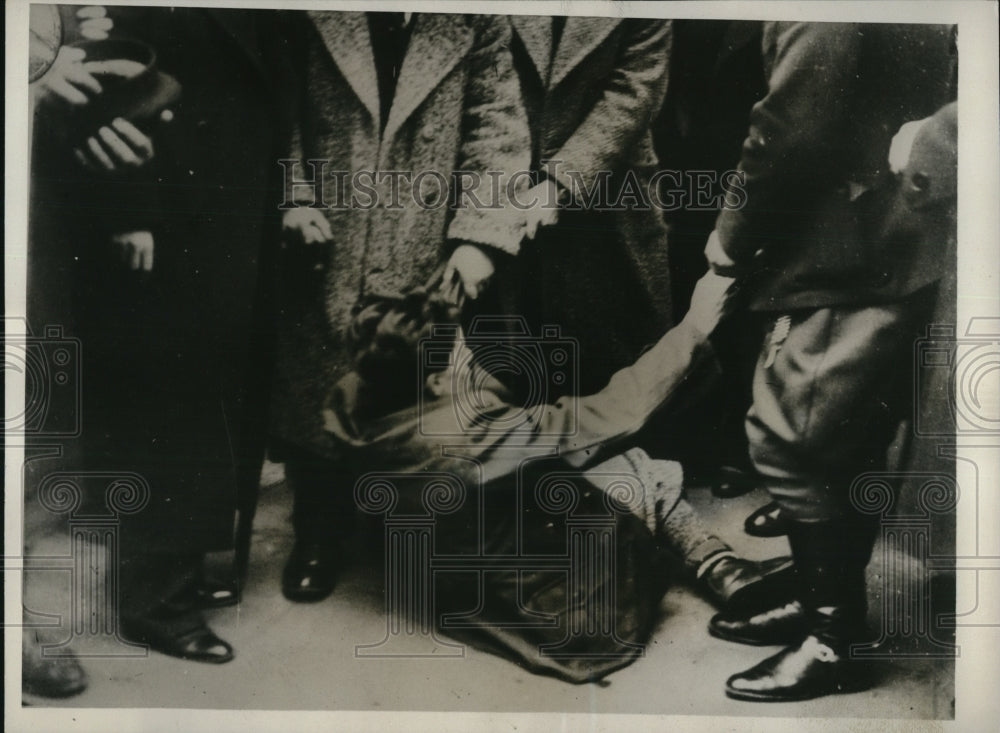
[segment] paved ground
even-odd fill
[[[701,598],[683,587],[673,587],[663,600],[661,620],[643,659],[609,677],[605,684],[572,685],[524,672],[512,663],[469,647],[458,658],[358,659],[354,653],[355,645],[376,642],[385,637],[381,569],[361,560],[345,574],[334,596],[316,605],[294,605],[280,596],[280,570],[291,544],[289,521],[290,495],[281,482],[264,490],[255,527],[250,584],[239,607],[210,612],[212,628],[236,647],[237,659],[220,667],[181,661],[154,653],[136,658],[109,657],[85,659],[92,684],[82,696],[58,702],[28,697],[27,704],[78,707],[131,707],[245,709],[363,710],[544,711],[824,717],[947,718],[954,717],[954,664],[942,658],[899,659],[879,665],[880,684],[872,691],[793,704],[762,705],[728,700],[721,690],[726,677],[755,663],[773,650],[731,644],[708,637],[704,627],[713,609]],[[759,540],[742,533],[742,519],[766,499],[758,493],[725,502],[712,498],[708,490],[692,490],[691,500],[721,527],[734,546],[749,557],[760,558],[788,551],[785,539]],[[70,584],[66,573],[46,573],[44,579],[34,582],[25,601],[35,610],[65,608]],[[879,623],[882,604],[878,591],[885,562],[877,561],[869,568],[874,622]],[[65,537],[50,537],[36,548],[36,554],[66,554],[69,542]],[[116,652],[114,646],[101,642],[91,651]]]

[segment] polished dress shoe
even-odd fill
[[[791,646],[763,661],[745,672],[731,676],[726,683],[725,692],[728,697],[741,700],[768,702],[784,702],[806,700],[827,695],[859,691],[871,686],[865,665],[837,652],[829,645],[816,636],[810,634],[798,646]]]
[[[22,634],[22,691],[26,694],[52,698],[64,698],[78,694],[85,690],[88,683],[87,676],[79,660],[75,655],[62,657],[42,657],[42,642],[34,630],[25,628]]]
[[[228,583],[210,579],[201,578],[182,589],[171,601],[170,605],[178,610],[199,609],[203,610],[227,607],[235,605],[240,601],[238,586],[234,583]]]
[[[228,643],[216,636],[207,625],[199,612],[194,612],[175,617],[162,618],[155,615],[140,617],[122,617],[121,622],[122,633],[129,640],[148,645],[151,649],[167,655],[193,661],[217,664],[229,662],[234,658],[233,649]]]
[[[298,602],[314,602],[322,600],[332,593],[339,575],[339,551],[324,544],[296,542],[283,572],[282,581],[282,592],[287,599]]]
[[[718,471],[711,484],[711,493],[718,498],[734,498],[744,495],[757,488],[760,477],[734,466],[724,465],[719,467]]]
[[[209,579],[205,579],[194,588],[195,602],[198,607],[204,609],[220,608],[236,605],[240,599],[239,591],[237,585]]]
[[[798,643],[808,632],[807,615],[801,603],[794,601],[784,605],[751,615],[722,612],[713,616],[709,623],[709,632],[712,636],[729,641],[757,646]]]
[[[730,610],[756,610],[771,607],[789,598],[792,591],[794,568],[792,558],[787,556],[773,558],[758,562],[730,555],[726,555],[712,564],[700,578],[701,586],[714,602]]]
[[[760,508],[751,514],[744,522],[744,529],[747,534],[757,537],[778,537],[788,533],[789,522],[779,504],[773,502]]]

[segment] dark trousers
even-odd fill
[[[857,639],[863,630],[866,611],[865,573],[878,528],[877,518],[863,512],[864,497],[855,495],[855,481],[867,472],[885,471],[888,446],[910,402],[914,341],[927,318],[935,293],[931,287],[897,303],[867,306],[841,306],[802,311],[773,318],[771,332],[763,341],[753,381],[753,404],[745,418],[751,457],[757,470],[767,479],[769,491],[791,521],[789,540],[800,579],[799,597],[818,620],[815,632],[833,642]]]
[[[284,460],[286,481],[293,494],[293,509],[292,520],[296,541],[326,545],[335,550],[353,531],[355,526],[355,507],[353,493],[353,473],[345,461],[322,457],[307,449],[284,446],[281,451],[281,456]]]

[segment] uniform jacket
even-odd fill
[[[664,21],[634,19],[567,17],[553,57],[552,18],[544,16],[514,16],[509,19],[514,30],[512,49],[532,133],[532,165],[554,178],[566,191],[579,191],[574,171],[589,188],[601,172],[609,172],[610,203],[614,203],[625,176],[630,173],[645,196],[650,177],[658,167],[652,143],[651,122],[660,111],[667,85],[670,25]],[[660,210],[654,206],[622,211],[572,211],[573,205],[587,206],[581,198],[560,212],[558,223],[539,234],[527,276],[531,288],[540,291],[543,322],[562,324],[571,336],[582,338],[596,334],[600,337],[582,344],[584,372],[592,365],[591,388],[598,388],[615,369],[631,361],[642,347],[663,333],[670,323],[670,294],[666,233]],[[623,334],[639,324],[644,326],[629,339]],[[545,161],[558,162],[551,168],[544,168]],[[604,362],[594,367],[593,358]]]
[[[365,13],[309,11],[304,72],[309,92],[299,113],[300,147],[304,159],[324,159],[331,179],[339,171],[348,175],[325,187],[326,213],[335,235],[324,251],[325,271],[310,286],[311,266],[288,263],[283,308],[285,342],[279,353],[275,407],[278,437],[324,451],[327,443],[321,430],[320,411],[326,393],[350,365],[341,336],[360,293],[397,293],[424,283],[449,254],[449,243],[462,240],[479,244],[501,257],[518,251],[522,221],[506,204],[504,186],[495,191],[487,171],[510,173],[527,168],[529,144],[527,127],[508,50],[510,34],[508,23],[499,17],[434,14],[416,14],[385,129],[380,133],[379,97],[374,58]],[[375,186],[382,203],[366,210],[373,197],[350,182],[355,172],[402,171],[414,176],[425,173],[426,206],[417,205],[405,184],[399,187],[401,194],[393,203],[390,180]],[[472,192],[489,207],[434,205],[442,176],[450,178],[452,171],[475,171],[484,182]],[[296,177],[308,176],[300,167]]]
[[[765,310],[893,301],[939,278],[940,268],[913,269],[909,264],[914,258],[929,262],[921,247],[940,248],[940,243],[915,243],[910,247],[888,247],[879,235],[881,214],[895,184],[886,162],[891,139],[902,123],[929,116],[950,98],[953,73],[952,30],[947,26],[777,22],[764,24],[761,46],[768,92],[753,108],[739,166],[745,175],[746,204],[742,209],[722,211],[715,225],[724,251],[745,271],[755,271],[754,307]]]

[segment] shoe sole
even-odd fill
[[[755,702],[798,702],[838,694],[852,694],[858,692],[862,692],[871,688],[870,684],[862,682],[843,686],[827,691],[820,691],[812,693],[786,694],[773,694],[743,690],[736,690],[728,687],[724,688],[726,696],[732,699]]]

